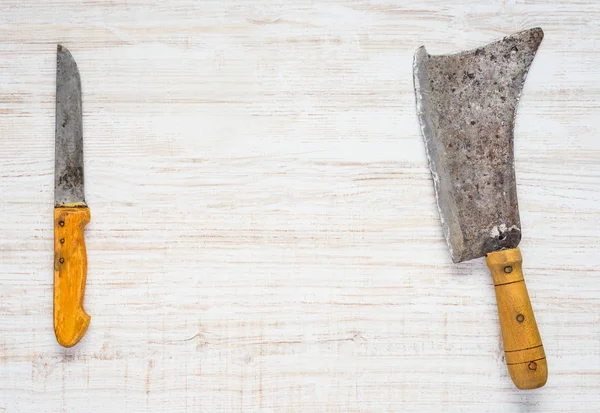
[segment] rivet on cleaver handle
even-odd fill
[[[540,334],[537,325],[522,272],[522,257],[519,248],[515,248],[489,253],[486,258],[486,262],[492,274],[497,299],[497,303],[507,366],[512,380],[517,388],[524,390],[542,387],[547,382],[548,371],[546,358]]]
[[[54,327],[57,340],[63,347],[71,347],[78,343],[87,331],[90,321],[90,317],[83,308],[84,295],[87,273],[87,258],[84,237],[84,228],[90,221],[90,211],[88,207],[56,207],[54,213],[55,240],[54,245],[55,256],[54,271]]]

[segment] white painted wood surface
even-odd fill
[[[600,5],[594,1],[402,1],[394,0],[314,1],[56,1],[48,3],[0,1],[0,248],[0,412],[599,412],[600,400]],[[411,68],[413,50],[425,43],[431,53],[449,53],[480,45],[509,33],[540,25],[547,34],[531,69],[518,112],[515,145],[526,277],[547,353],[550,372],[547,386],[535,392],[515,390],[505,369],[492,281],[482,259],[453,266],[443,240],[414,107]],[[76,348],[59,348],[52,331],[52,235],[55,55],[57,41],[70,48],[78,63],[83,84],[86,192],[93,219],[86,232],[89,266],[85,308],[93,316],[89,332]]]

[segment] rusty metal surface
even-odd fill
[[[81,87],[79,71],[71,53],[64,47],[58,44],[57,49],[55,141],[55,206],[71,205],[76,204],[85,205],[84,191],[83,147]]]
[[[416,51],[413,67],[417,110],[431,169],[443,229],[453,261],[459,262],[483,256],[489,252],[518,246],[521,236],[521,232],[515,179],[513,149],[513,131],[516,108],[527,73],[543,37],[542,29],[534,28],[509,36],[480,48],[453,55],[430,56],[423,46]]]

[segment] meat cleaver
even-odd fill
[[[513,155],[513,129],[517,105],[526,76],[543,37],[542,28],[534,28],[513,34],[483,47],[452,55],[429,55],[423,46],[415,52],[413,70],[417,112],[432,175],[442,227],[452,259],[456,263],[485,256],[494,283],[507,367],[514,384],[520,389],[535,389],[543,386],[547,379],[547,364],[544,350],[523,276],[521,254],[518,246],[522,234],[518,208]]]

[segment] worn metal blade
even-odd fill
[[[71,54],[65,47],[57,45],[56,97],[55,140],[55,206],[85,206],[84,191],[82,116],[81,84],[79,72],[76,63]]]
[[[416,51],[413,68],[417,110],[431,169],[443,229],[453,261],[459,262],[483,256],[490,252],[518,246],[521,238],[521,231],[514,170],[513,143],[513,131],[516,108],[527,73],[543,37],[543,29],[535,28],[514,34],[480,48],[453,55],[430,56],[423,46]]]

